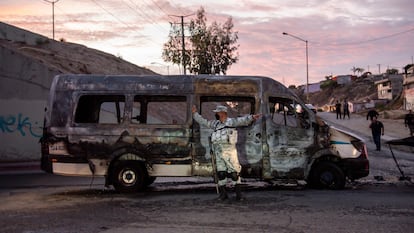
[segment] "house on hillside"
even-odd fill
[[[318,83],[309,83],[308,85],[309,93],[315,93],[321,91],[320,85],[319,81]],[[306,86],[305,84],[304,87],[304,91],[305,89],[304,93],[307,93]]]
[[[356,76],[352,75],[339,75],[335,76],[331,79],[337,82],[337,84],[342,85],[349,84],[356,79]]]
[[[378,98],[380,99],[384,99],[391,100],[398,97],[402,92],[403,86],[403,76],[400,74],[389,74],[391,75],[386,75],[385,78],[378,81],[375,81],[375,85],[377,86],[378,94]]]
[[[372,100],[360,102],[353,102],[353,110],[354,112],[358,112],[365,111],[369,109],[374,108],[379,105],[384,105],[386,104],[388,100],[384,99],[374,99]]]
[[[414,66],[412,63],[411,65],[407,65],[405,68],[404,80],[403,83],[404,99],[404,103],[403,105],[405,110],[414,110]]]

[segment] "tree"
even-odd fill
[[[170,33],[169,40],[164,44],[163,53],[163,57],[164,61],[181,65],[184,60],[190,73],[197,74],[225,74],[230,67],[238,61],[238,57],[237,50],[240,45],[236,45],[238,38],[237,32],[233,32],[234,25],[230,16],[223,25],[216,22],[212,22],[211,26],[207,26],[207,21],[204,9],[200,8],[197,12],[197,17],[189,23],[189,29],[190,36],[189,41],[185,41],[186,49],[183,60],[182,48],[181,29],[173,24]]]
[[[386,74],[398,74],[399,70],[398,72],[398,69],[392,68],[393,69],[388,69],[386,70]]]
[[[355,74],[356,73],[363,73],[364,71],[364,69],[362,68],[356,67],[354,67],[350,70],[353,71],[354,76]]]

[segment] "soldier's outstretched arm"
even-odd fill
[[[206,127],[211,128],[213,128],[213,121],[209,121],[201,116],[197,111],[197,109],[195,105],[193,105],[192,110],[193,115],[193,119],[199,124]]]

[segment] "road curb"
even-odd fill
[[[40,163],[40,161],[16,161],[14,162],[0,162],[0,175],[16,174],[33,173],[37,173],[41,172]]]

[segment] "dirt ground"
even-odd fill
[[[233,198],[224,202],[219,202],[210,181],[193,179],[189,181],[177,183],[160,179],[146,192],[135,194],[119,194],[109,189],[102,189],[96,186],[46,187],[39,187],[27,189],[0,190],[0,197],[4,204],[0,206],[0,232],[15,233],[118,233],[140,232],[144,233],[167,232],[220,232],[247,232],[336,232],[340,233],[356,232],[360,233],[367,232],[387,233],[392,232],[410,232],[414,224],[412,220],[414,216],[414,186],[405,183],[393,184],[357,184],[340,191],[316,190],[294,187],[273,187],[260,183],[245,183],[244,193],[246,200],[237,203]]]

